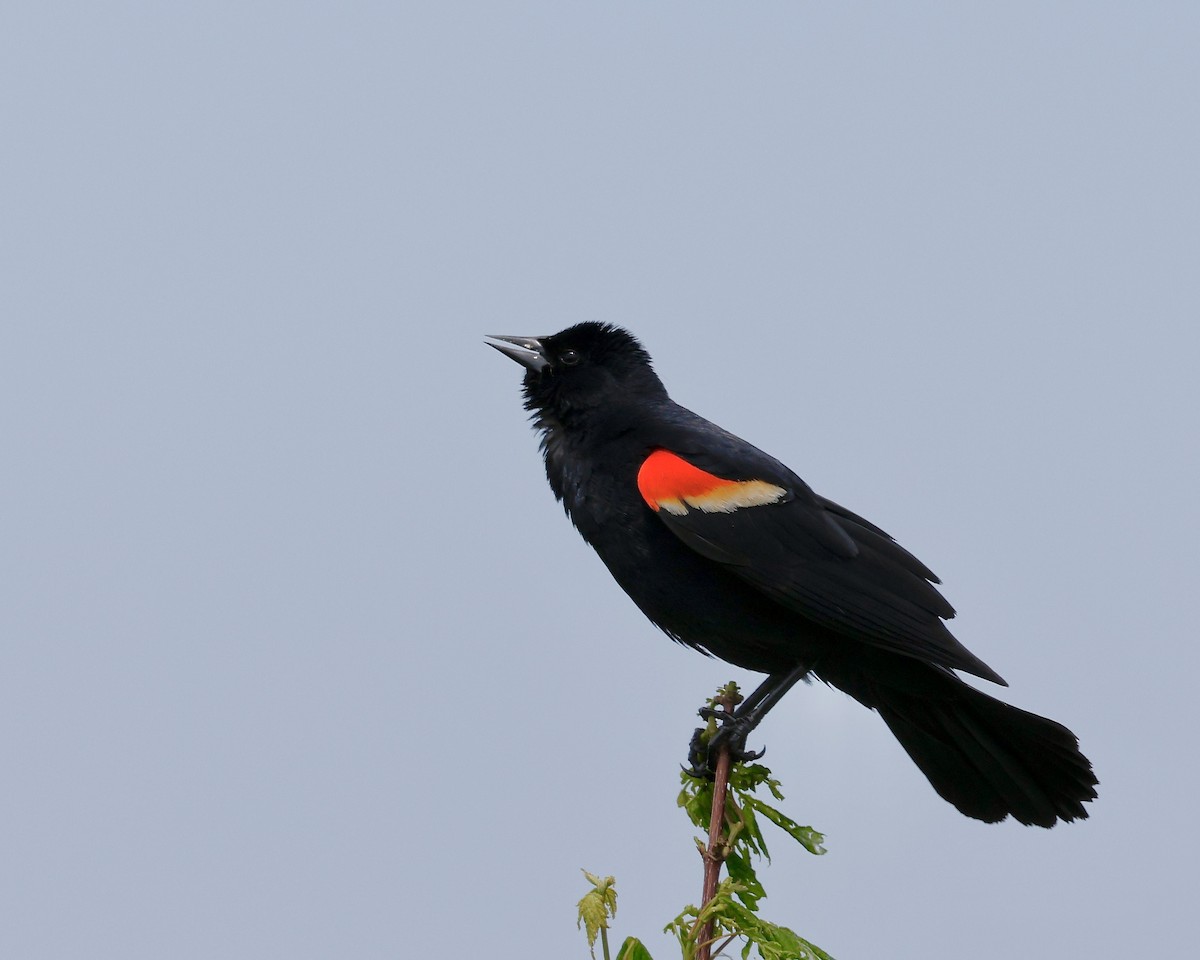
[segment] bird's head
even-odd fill
[[[650,357],[635,337],[623,329],[609,324],[583,322],[552,335],[536,337],[493,336],[488,339],[502,342],[488,344],[525,366],[524,388],[526,407],[543,415],[550,415],[562,421],[632,399],[665,398],[665,389],[652,368]]]

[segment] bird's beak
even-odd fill
[[[537,338],[493,335],[488,335],[488,339],[503,341],[503,343],[487,343],[492,347],[536,373],[542,371],[549,363]]]

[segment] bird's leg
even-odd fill
[[[705,719],[717,719],[719,728],[706,744],[703,739],[705,728],[698,728],[693,735],[689,748],[689,775],[709,779],[713,779],[717,752],[722,745],[728,745],[734,763],[759,759],[766,751],[746,751],[746,743],[748,736],[782,697],[809,672],[809,667],[801,665],[786,672],[771,674],[731,712],[710,707],[700,708],[700,716]]]
[[[734,715],[740,717],[744,715],[749,722],[749,731],[755,728],[765,716],[790,689],[810,672],[810,666],[801,664],[786,672],[770,674],[739,706]]]

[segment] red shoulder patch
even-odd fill
[[[785,488],[760,480],[735,481],[719,477],[701,469],[669,451],[660,449],[652,453],[643,463],[638,473],[637,484],[643,498],[654,511],[664,510],[675,515],[685,515],[690,507],[709,513],[730,513],[742,507],[763,505],[778,502],[788,493]]]

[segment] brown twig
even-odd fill
[[[729,775],[732,759],[728,743],[722,743],[718,748],[713,788],[713,798],[710,819],[708,842],[704,855],[704,876],[700,908],[702,912],[716,894],[721,868],[727,854],[724,835],[725,817]],[[711,951],[713,936],[713,925],[710,920],[702,926],[697,937],[697,960],[711,960]],[[727,713],[731,713],[741,698],[736,691],[736,686],[731,684],[715,701]]]

